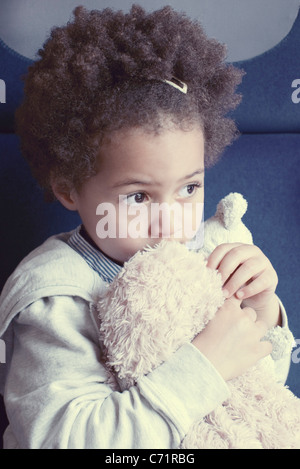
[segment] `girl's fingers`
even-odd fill
[[[230,270],[222,269],[219,270],[222,276],[224,283],[224,288],[228,293],[229,297],[235,294],[239,290],[243,287],[244,294],[246,294],[244,286],[248,284],[252,286],[254,279],[258,278],[263,275],[264,272],[267,267],[266,263],[256,258],[250,258],[240,265],[235,269],[233,274],[230,274]],[[250,288],[247,289],[250,291]],[[242,298],[242,296],[239,297]]]
[[[216,247],[212,253],[210,255],[208,259],[207,266],[212,269],[217,269],[222,260],[226,254],[232,250],[234,248],[243,245],[240,243],[232,243],[230,244],[222,244]]]
[[[248,284],[236,292],[236,297],[241,300],[245,300],[254,296],[260,294],[269,290],[275,291],[275,289],[277,282],[277,278],[276,274],[272,276],[272,272],[264,271],[264,272]]]
[[[255,310],[251,308],[247,307],[245,307],[244,309],[243,307],[243,312],[246,313],[253,322],[256,322],[257,318],[257,314]]]
[[[207,267],[218,269],[222,277],[223,283],[223,289],[225,297],[229,298],[234,295],[241,300],[246,299],[268,290],[274,289],[276,285],[276,273],[267,257],[261,251],[257,246],[235,243],[233,244],[224,244],[217,247],[208,259]]]
[[[236,290],[240,287],[255,275],[263,271],[267,266],[268,260],[256,246],[252,245],[234,243],[236,244],[226,244],[218,246],[211,255],[208,260],[207,266],[217,270],[222,274],[223,285],[227,282],[232,275],[232,284],[234,284],[238,277],[234,272],[238,272],[241,277],[240,285],[236,285]]]

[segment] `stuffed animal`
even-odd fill
[[[122,388],[128,388],[169,358],[183,344],[191,341],[207,325],[224,301],[220,273],[206,267],[206,257],[220,242],[252,242],[252,235],[242,222],[241,218],[247,209],[247,203],[240,194],[230,194],[219,203],[215,216],[205,222],[205,240],[202,252],[193,251],[178,242],[164,240],[154,247],[140,251],[128,261],[98,303],[99,316],[101,324],[100,335],[105,352],[107,369],[122,382]],[[230,398],[204,418],[194,423],[181,444],[182,449],[199,449],[300,449],[300,401],[284,385],[277,382],[274,371],[274,362],[270,356],[262,360],[244,374],[228,382]],[[281,353],[293,347],[293,337],[282,328],[281,333]]]
[[[233,243],[238,242],[248,244],[253,244],[252,234],[242,221],[243,216],[247,210],[247,202],[240,193],[231,193],[218,202],[216,213],[204,223],[204,241],[202,251],[207,257],[219,245],[223,243]]]

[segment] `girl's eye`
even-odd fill
[[[143,193],[137,193],[130,195],[126,197],[125,201],[127,205],[141,204],[145,202],[146,198],[146,195]]]
[[[179,194],[180,196],[185,198],[193,196],[197,189],[201,187],[201,184],[197,183],[192,183],[194,184],[189,184],[183,187],[179,192]]]

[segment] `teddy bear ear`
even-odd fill
[[[243,216],[246,213],[248,205],[242,194],[236,192],[229,194],[221,200],[217,206],[216,216],[226,229],[230,229],[239,223],[240,223]]]

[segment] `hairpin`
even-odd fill
[[[187,90],[188,90],[187,84],[183,82],[175,77],[172,77],[171,80],[161,80],[164,82],[168,84],[181,91],[182,93],[187,94]]]

